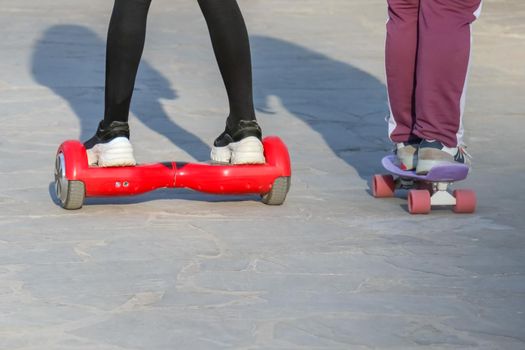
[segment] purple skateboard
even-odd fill
[[[399,168],[396,164],[396,155],[390,155],[382,158],[382,166],[389,172],[402,178],[410,179],[418,181],[429,182],[452,182],[464,180],[467,177],[469,170],[468,166],[460,164],[454,164],[443,166],[437,166],[431,169],[429,173],[425,175],[418,175],[413,171],[406,171]]]
[[[411,214],[426,214],[430,212],[432,206],[453,206],[454,211],[458,213],[471,213],[475,211],[476,205],[476,197],[475,192],[468,190],[456,190],[451,194],[448,190],[449,186],[454,182],[463,180],[467,177],[469,170],[468,166],[460,164],[453,164],[433,167],[427,175],[418,175],[413,171],[408,171],[400,169],[396,164],[396,155],[390,155],[382,158],[382,166],[391,174],[385,175],[374,175],[372,183],[372,190],[374,197],[379,198],[393,197],[396,189],[408,189],[408,209]]]

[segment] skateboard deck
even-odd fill
[[[452,164],[433,167],[426,175],[416,175],[415,170],[409,171],[400,169],[396,164],[396,155],[390,155],[382,158],[382,166],[389,172],[402,178],[410,179],[418,181],[431,182],[454,182],[463,180],[467,177],[469,170],[468,166],[460,164]]]

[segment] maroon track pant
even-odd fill
[[[393,142],[405,142],[417,138],[440,141],[448,147],[455,147],[462,144],[463,129],[462,120],[465,96],[467,74],[469,63],[471,40],[470,24],[479,16],[482,0],[388,0],[389,19],[387,23],[386,60],[387,87],[391,112],[389,120],[389,136]]]

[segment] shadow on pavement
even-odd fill
[[[386,102],[386,89],[383,83],[370,74],[360,69],[299,45],[279,39],[259,35],[251,37],[254,65],[254,93],[256,106],[259,110],[272,114],[268,101],[270,96],[275,96],[289,112],[302,120],[320,135],[335,154],[356,170],[361,178],[368,180],[371,174],[381,169],[380,164],[381,157],[392,149],[387,137],[387,125],[384,120],[389,111]],[[306,139],[302,142],[306,144],[310,141]]]
[[[32,59],[32,73],[37,82],[49,88],[68,102],[80,121],[81,128],[80,139],[84,141],[91,137],[103,115],[105,68],[105,42],[94,32],[88,28],[76,25],[57,25],[47,29],[39,39],[34,48]],[[162,107],[159,99],[177,99],[177,93],[171,86],[167,78],[149,64],[147,60],[143,60],[140,66],[131,111],[144,124],[152,130],[166,138],[196,159],[203,160],[208,160],[210,147],[194,134],[184,129],[171,120]]]

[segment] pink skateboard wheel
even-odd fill
[[[392,175],[374,175],[372,182],[372,186],[373,196],[377,198],[384,198],[393,197],[395,189],[395,183],[394,179]]]
[[[410,190],[408,193],[408,209],[411,214],[428,214],[431,209],[431,199],[429,191],[425,190]]]
[[[463,190],[459,189],[454,191],[453,195],[456,199],[456,204],[453,209],[454,212],[459,213],[473,213],[476,209],[476,205],[477,201],[475,192],[471,190]]]

